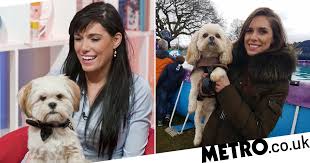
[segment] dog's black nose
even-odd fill
[[[48,106],[52,109],[56,109],[54,108],[58,105],[54,102],[49,103]]]
[[[214,36],[210,36],[209,39],[210,41],[214,41],[215,37],[214,39]]]

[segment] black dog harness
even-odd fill
[[[68,127],[72,130],[74,130],[72,126],[72,124],[68,118],[64,123],[57,124],[47,123],[42,122],[38,120],[36,120],[26,119],[26,123],[34,127],[39,128],[41,129],[40,134],[42,141],[45,141],[53,132],[53,128],[64,128]]]
[[[192,73],[195,71],[200,70],[204,71],[203,72],[208,74],[208,76],[204,78],[201,78],[197,86],[199,90],[199,92],[197,98],[198,101],[202,101],[205,97],[211,98],[215,96],[215,83],[211,81],[209,76],[215,68],[220,67],[224,69],[224,70],[228,70],[227,65],[223,64],[220,63],[218,57],[209,57],[207,58],[200,58],[194,67]],[[204,86],[208,85],[209,89]]]

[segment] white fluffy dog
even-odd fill
[[[88,162],[85,158],[78,138],[72,127],[72,115],[73,111],[78,111],[79,107],[80,94],[80,90],[77,84],[63,75],[57,76],[46,76],[33,80],[23,87],[21,89],[18,94],[20,107],[28,117],[26,121],[29,125],[28,140],[29,158],[31,163],[56,162],[65,163],[70,162],[75,163]]]
[[[197,98],[201,89],[199,84],[203,78],[203,74],[206,73],[203,68],[210,66],[216,68],[208,74],[211,80],[211,81],[215,82],[225,75],[227,75],[225,70],[220,66],[213,66],[216,65],[226,65],[232,62],[232,44],[225,34],[221,27],[217,24],[205,24],[193,35],[190,43],[188,49],[186,59],[188,63],[194,66],[190,79],[191,79],[191,88],[189,98],[188,112],[191,113],[195,112],[195,116],[194,120],[196,129],[195,130],[195,137],[193,142],[196,147],[201,143],[202,138],[202,134],[204,127],[208,120],[212,112],[215,108],[216,101],[215,98],[210,96],[197,100]],[[204,123],[202,123],[202,118],[204,118]]]

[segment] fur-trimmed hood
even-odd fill
[[[295,71],[296,67],[297,60],[296,58],[296,54],[293,48],[288,48],[288,47],[277,51],[258,54],[258,55],[248,57],[248,73],[251,80],[257,82],[264,82],[271,83],[269,82],[279,81],[290,80],[293,72]]]

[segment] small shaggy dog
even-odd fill
[[[194,66],[190,79],[191,79],[191,88],[189,98],[188,112],[191,113],[195,112],[195,137],[193,142],[196,147],[201,143],[202,138],[202,134],[204,127],[208,120],[212,112],[215,108],[216,102],[214,89],[215,83],[213,83],[217,81],[226,74],[225,68],[227,68],[227,64],[232,63],[232,44],[228,38],[226,37],[224,32],[218,24],[206,24],[196,32],[195,32],[192,38],[188,48],[186,59],[188,63]],[[204,78],[204,73],[208,74],[208,78]],[[202,118],[204,118],[204,122],[202,124]]]
[[[78,111],[79,107],[80,94],[80,90],[76,83],[72,81],[63,75],[58,76],[45,76],[31,81],[20,90],[18,95],[19,101],[19,105],[29,119],[25,120],[29,124],[28,141],[28,147],[29,151],[28,160],[33,163],[53,162],[61,162],[65,163],[69,162],[76,163],[88,162],[85,158],[78,138],[72,127],[72,115],[73,111]]]

